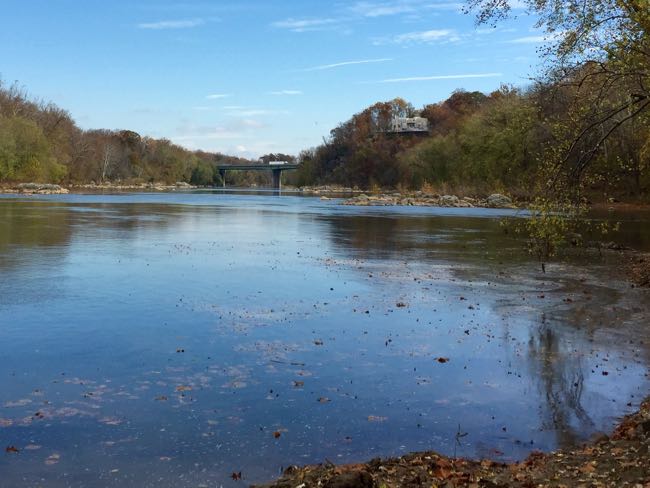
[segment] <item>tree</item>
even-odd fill
[[[51,154],[47,140],[42,131],[35,123],[22,117],[0,117],[0,180],[19,181],[60,181],[65,175],[65,167],[57,163]]]
[[[537,26],[545,30],[548,43],[541,51],[544,61],[543,81],[562,90],[569,90],[572,96],[567,118],[555,127],[555,144],[558,148],[552,155],[548,180],[549,187],[572,191],[574,196],[579,196],[579,186],[590,165],[602,151],[605,143],[623,125],[638,118],[650,109],[650,0],[522,0],[528,11],[538,17]],[[510,15],[515,2],[511,0],[467,0],[468,10],[477,12],[477,23],[496,23]]]

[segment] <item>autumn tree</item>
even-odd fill
[[[579,195],[580,186],[591,165],[602,153],[605,143],[624,125],[636,120],[650,109],[650,0],[522,0],[518,5],[524,4],[528,11],[538,18],[537,27],[544,30],[548,42],[541,50],[544,62],[543,83],[570,91],[571,96],[566,119],[555,124],[555,150],[550,152],[547,185],[556,191],[568,190],[574,197]],[[496,23],[511,15],[515,2],[511,0],[467,0],[468,11],[476,12],[478,24]]]

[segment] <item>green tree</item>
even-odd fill
[[[57,162],[52,156],[46,137],[36,123],[21,117],[0,117],[0,179],[11,181],[59,181],[65,176],[66,168]]]

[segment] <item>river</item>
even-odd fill
[[[631,287],[621,272],[621,258],[614,252],[576,253],[542,271],[538,263],[524,251],[521,237],[503,231],[500,220],[517,215],[511,210],[421,208],[360,208],[289,193],[192,191],[165,194],[73,195],[0,198],[0,462],[0,487],[210,487],[269,481],[291,464],[352,462],[422,450],[507,461],[525,458],[531,451],[572,446],[612,427],[621,416],[634,410],[650,390],[649,291]],[[650,213],[637,211],[595,217],[622,221],[622,231],[610,238],[650,251]]]

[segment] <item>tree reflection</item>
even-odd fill
[[[538,378],[540,391],[545,402],[540,408],[543,429],[556,431],[558,447],[565,448],[574,446],[583,438],[579,433],[590,432],[593,428],[594,424],[582,405],[582,398],[584,390],[584,367],[582,359],[570,350],[569,343],[546,319],[543,314],[539,328],[531,331],[529,343],[528,358],[532,378]]]

